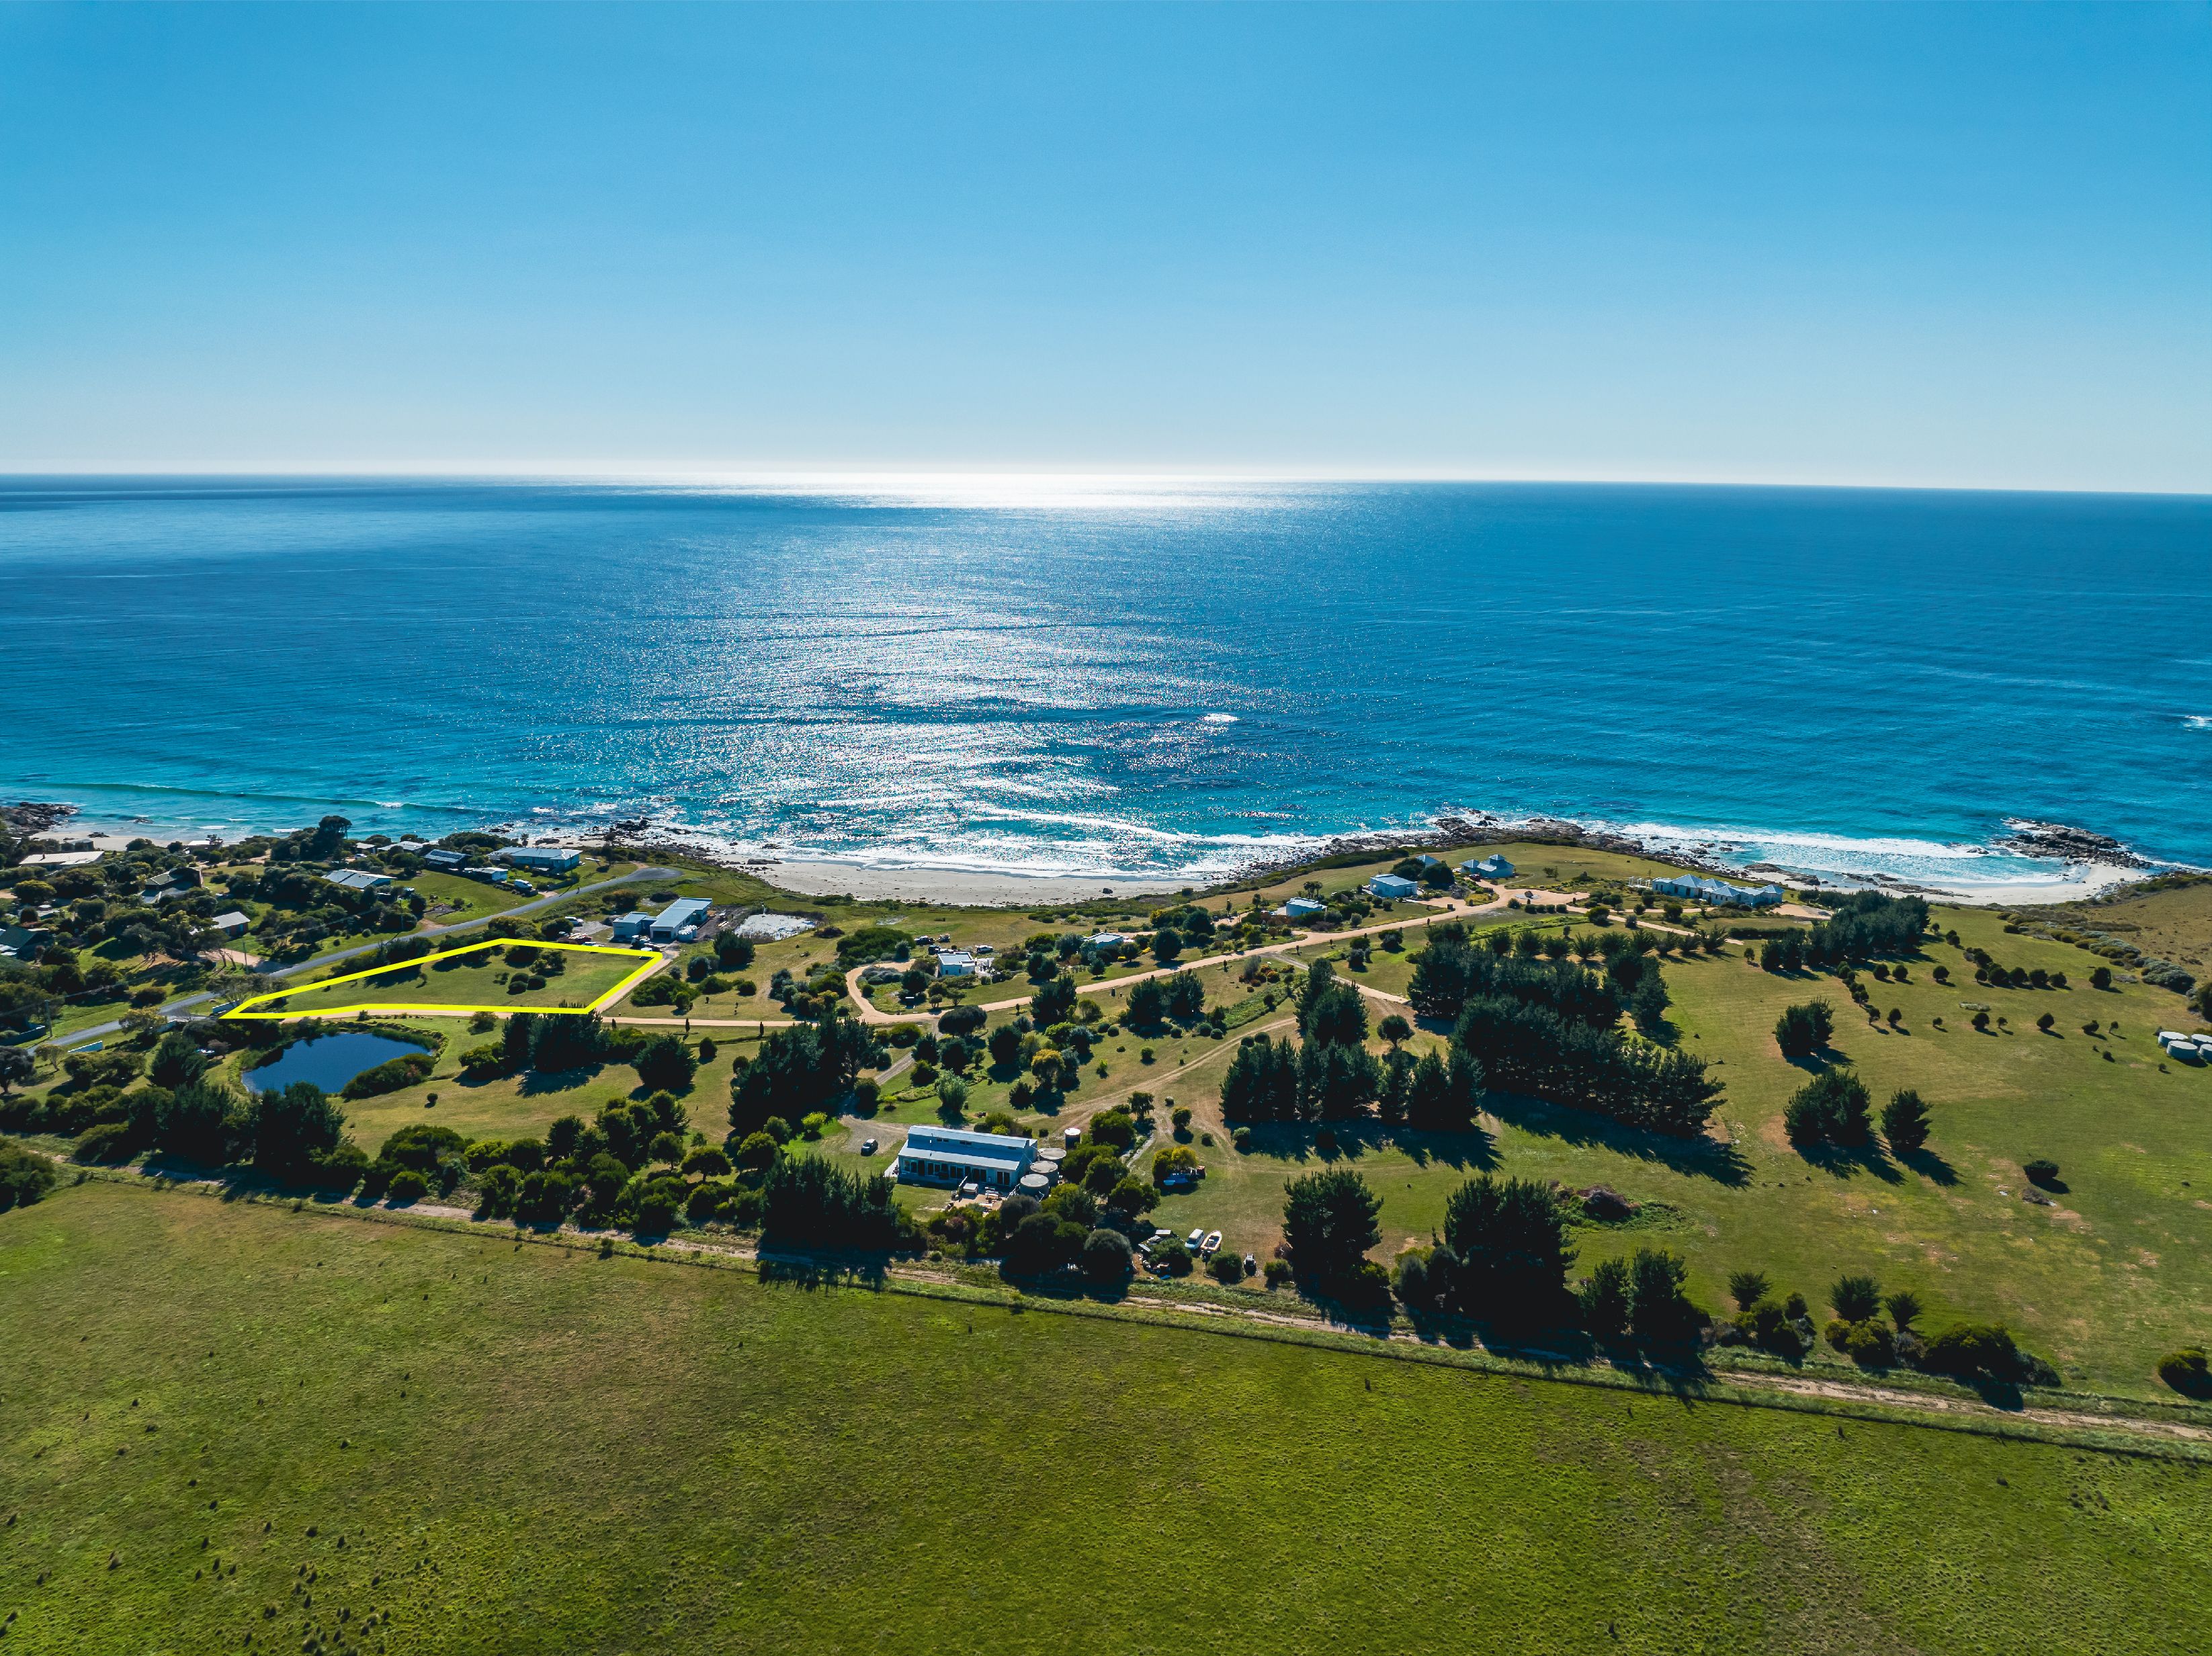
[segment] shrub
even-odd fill
[[[1730,1273],[1728,1283],[1729,1295],[1740,1311],[1747,1312],[1766,1297],[1771,1285],[1765,1272],[1748,1270],[1740,1270]]]
[[[1905,1156],[1923,1149],[1928,1138],[1930,1123],[1928,1107],[1915,1089],[1899,1089],[1882,1110],[1881,1131],[1893,1152]]]
[[[1582,1326],[1594,1338],[1601,1340],[1617,1339],[1626,1330],[1630,1307],[1630,1276],[1627,1263],[1617,1259],[1601,1261],[1577,1288],[1577,1295]]]
[[[514,1167],[501,1163],[488,1168],[478,1178],[479,1199],[477,1211],[479,1216],[492,1219],[503,1218],[511,1216],[519,1196],[522,1176]]]
[[[1858,1363],[1876,1367],[1893,1366],[1896,1356],[1893,1340],[1888,1329],[1873,1320],[1844,1321],[1839,1319],[1828,1324],[1824,1334],[1831,1345]]]
[[[1225,1247],[1215,1253],[1208,1265],[1209,1273],[1223,1284],[1234,1284],[1241,1282],[1244,1275],[1242,1256],[1231,1249]]]
[[[1784,1126],[1793,1143],[1822,1143],[1848,1147],[1866,1143],[1869,1131],[1869,1095],[1863,1083],[1848,1069],[1838,1067],[1827,1070],[1812,1078],[1790,1098],[1784,1109]]]
[[[42,1198],[53,1186],[55,1175],[50,1163],[44,1158],[9,1142],[0,1140],[0,1211],[33,1204]]]
[[[2036,1158],[2023,1163],[2022,1172],[2029,1180],[2040,1186],[2051,1186],[2057,1183],[2060,1172],[2058,1164],[2046,1158]]]
[[[1686,1265],[1680,1257],[1665,1250],[1641,1247],[1629,1265],[1629,1325],[1639,1340],[1662,1344],[1685,1338],[1697,1322],[1697,1311],[1686,1295]]]
[[[391,1176],[386,1190],[390,1203],[395,1206],[416,1202],[428,1193],[428,1183],[422,1174],[412,1168],[402,1168]]]
[[[468,1049],[461,1054],[460,1060],[465,1073],[471,1080],[483,1080],[495,1077],[503,1072],[507,1065],[507,1055],[502,1046],[495,1044],[484,1044]]]
[[[1234,1131],[1231,1138],[1233,1147],[1241,1153],[1250,1150],[1253,1138],[1251,1128],[1241,1126]]]
[[[97,1164],[114,1164],[127,1161],[135,1154],[136,1145],[131,1126],[128,1122],[98,1123],[79,1136],[71,1148],[72,1159],[80,1162]],[[7,1204],[0,1200],[0,1207]]]
[[[1263,1277],[1268,1289],[1279,1288],[1289,1280],[1292,1274],[1291,1268],[1286,1261],[1278,1259],[1267,1260],[1263,1269]]]
[[[2181,1394],[2195,1398],[2212,1398],[2212,1360],[2203,1348],[2191,1347],[2178,1350],[2162,1357],[2157,1367],[2158,1376],[2166,1385]]]
[[[1132,1250],[1128,1240],[1119,1229],[1095,1228],[1085,1238],[1079,1261],[1085,1278],[1097,1285],[1109,1286],[1126,1281],[1132,1270]]]
[[[1922,1362],[1932,1371],[1960,1376],[2010,1380],[2021,1377],[2027,1365],[2010,1332],[2002,1325],[1961,1324],[1944,1331],[1929,1341]]]
[[[1779,1017],[1774,1029],[1777,1043],[1786,1058],[1806,1058],[1826,1046],[1833,1033],[1833,1009],[1824,1000],[1789,1006]]]
[[[1829,1301],[1838,1316],[1847,1323],[1856,1323],[1872,1318],[1879,1308],[1881,1297],[1879,1284],[1872,1276],[1863,1274],[1848,1274],[1838,1279],[1829,1291]]]
[[[1181,1240],[1171,1240],[1155,1252],[1154,1258],[1157,1262],[1165,1266],[1170,1275],[1179,1277],[1189,1275],[1194,1267],[1193,1258]],[[1289,1266],[1284,1265],[1284,1275],[1289,1275]]]
[[[1901,1331],[1908,1331],[1924,1309],[1917,1295],[1908,1289],[1895,1292],[1884,1297],[1883,1303],[1897,1329]]]

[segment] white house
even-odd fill
[[[373,892],[393,883],[391,876],[356,869],[342,869],[324,876],[325,882],[349,889]]]
[[[1000,1192],[1012,1191],[1030,1170],[1037,1147],[1029,1137],[943,1127],[919,1126],[911,1129],[894,1165],[898,1181],[954,1186],[970,1180]]]
[[[1772,883],[1759,888],[1744,887],[1701,875],[1686,874],[1651,879],[1650,889],[1658,895],[1720,906],[1767,907],[1786,901],[1787,892]]]
[[[1370,895],[1389,901],[1399,901],[1419,895],[1419,887],[1417,882],[1395,874],[1385,873],[1374,877],[1366,883],[1365,889]]]
[[[1500,854],[1493,853],[1480,861],[1462,865],[1462,870],[1486,882],[1497,883],[1510,880],[1516,874],[1516,867]]]
[[[1317,900],[1304,897],[1292,897],[1277,911],[1278,914],[1294,921],[1318,917],[1327,912],[1327,905]]]
[[[963,950],[947,949],[936,955],[936,961],[940,977],[951,978],[972,977],[977,974],[977,961],[973,955]]]

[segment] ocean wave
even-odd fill
[[[1239,716],[1225,713],[1209,713],[1202,716],[1201,723],[1218,725],[1231,725],[1240,722]]]
[[[2185,727],[2193,729],[2212,729],[2212,715],[2191,714],[2182,716]]]

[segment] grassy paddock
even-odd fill
[[[1340,1640],[1369,1650],[2161,1651],[2188,1647],[2212,1553],[2212,1470],[2181,1463],[1772,1410],[1686,1404],[1210,1334],[898,1296],[765,1287],[749,1277],[90,1183],[0,1218],[0,1331],[9,1350],[0,1507],[13,1516],[0,1573],[12,1647],[70,1653],[337,1644],[395,1651],[1307,1649]]]

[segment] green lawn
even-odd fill
[[[336,975],[352,980],[287,991],[281,1007],[267,1002],[256,1010],[279,1010],[294,1016],[337,1016],[368,1004],[487,1006],[511,1010],[587,1007],[647,962],[633,951],[617,955],[542,949],[528,968],[511,967],[501,948],[486,946],[423,963],[409,962],[367,979],[354,976],[357,964],[341,961]],[[520,976],[543,974],[550,959],[562,962],[562,971],[546,977],[544,986],[514,992],[514,984]]]
[[[1311,1128],[1261,1128],[1249,1155],[1231,1150],[1217,1106],[1226,1054],[1172,1089],[1217,1142],[1194,1145],[1210,1173],[1196,1193],[1164,1201],[1155,1217],[1178,1231],[1200,1223],[1264,1258],[1279,1239],[1283,1186],[1330,1161],[1359,1168],[1382,1197],[1382,1259],[1440,1225],[1449,1192],[1483,1167],[1580,1188],[1601,1182],[1655,1207],[1632,1225],[1579,1231],[1581,1266],[1657,1241],[1686,1258],[1698,1301],[1723,1309],[1729,1271],[1755,1267],[1818,1303],[1837,1275],[1862,1269],[1923,1295],[1934,1328],[1956,1318],[2005,1321],[2077,1385],[2132,1395],[2166,1395],[2152,1372],[2163,1352],[2212,1337],[2212,1070],[2162,1062],[2151,1035],[2160,1027],[2197,1027],[2172,993],[2132,984],[2100,992],[2086,986],[2094,960],[2074,948],[2003,931],[2000,917],[1978,910],[1942,910],[1939,920],[2008,964],[2065,970],[2076,986],[2066,991],[1979,989],[1960,949],[1933,943],[1905,984],[1868,983],[1881,1010],[1903,1013],[1899,1028],[1869,1026],[1833,979],[1770,975],[1735,957],[1694,959],[1665,966],[1679,1043],[1707,1060],[1729,1089],[1714,1141],[1696,1144],[1620,1131],[1598,1117],[1522,1101],[1493,1099],[1480,1135],[1395,1135],[1370,1122],[1324,1158]],[[1880,1103],[1903,1085],[1918,1089],[1935,1112],[1931,1154],[1901,1165],[1880,1153],[1832,1162],[1800,1155],[1781,1130],[1782,1106],[1805,1077],[1775,1049],[1771,1029],[1783,1006],[1817,996],[1838,1007],[1838,1040]],[[2021,1163],[2040,1155],[2058,1162],[2067,1189],[2048,1207],[2026,1203]],[[2010,1028],[1978,1034],[1961,1001],[1988,1004]],[[2080,1028],[2092,1017],[2121,1032],[2091,1039]],[[2046,1009],[2058,1018],[2050,1035],[2033,1027]],[[1939,962],[1965,987],[1932,982]]]
[[[860,1291],[765,1288],[741,1271],[709,1271],[95,1182],[0,1217],[0,1341],[9,1354],[0,1423],[0,1600],[9,1648],[76,1655],[215,1649],[426,1652],[841,1651],[1253,1651],[2169,1652],[2199,1642],[2212,1559],[2212,1470],[1936,1430],[1496,1377],[1266,1340]]]

